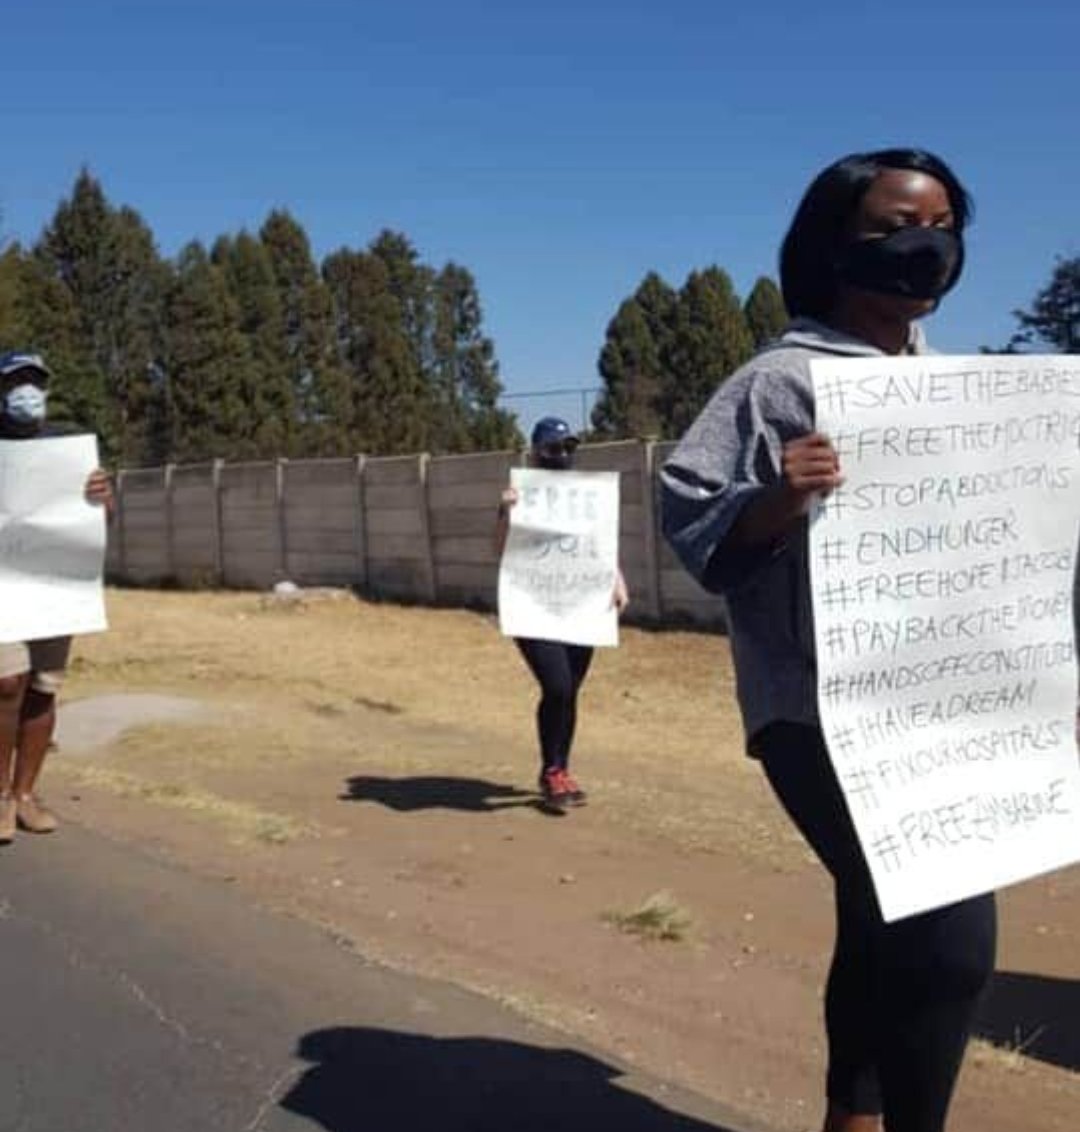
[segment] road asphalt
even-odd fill
[[[0,853],[0,1132],[289,1132],[322,1128],[339,1132],[604,1132],[765,1132],[762,1128],[703,1098],[624,1067],[477,994],[377,966],[317,927],[253,904],[228,881],[206,879],[75,825],[49,836],[20,835]]]

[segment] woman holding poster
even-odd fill
[[[569,761],[576,724],[578,696],[591,664],[593,647],[564,641],[517,636],[515,643],[540,687],[541,695],[537,710],[537,724],[541,762],[539,786],[546,805],[560,810],[567,805],[580,805],[586,801],[586,795],[569,771]],[[546,416],[536,424],[531,435],[530,466],[550,471],[571,471],[579,441],[565,420]],[[517,490],[510,486],[503,493],[499,507],[495,539],[497,554],[502,555],[507,541],[511,510],[518,502]],[[612,604],[620,615],[628,603],[628,595],[621,572],[617,572]]]
[[[808,187],[781,248],[781,283],[791,323],[783,335],[723,383],[662,469],[664,533],[686,567],[708,589],[726,596],[738,692],[750,753],[759,758],[777,797],[836,883],[837,936],[825,1003],[829,1056],[824,1132],[894,1132],[942,1132],[979,994],[992,971],[996,932],[994,896],[984,896],[890,923],[884,922],[868,869],[822,735],[817,705],[815,645],[807,549],[809,513],[816,500],[841,485],[843,470],[830,440],[816,431],[810,361],[822,357],[874,357],[926,351],[918,320],[932,311],[960,277],[970,200],[961,183],[941,159],[920,150],[889,150],[848,156],[825,169]]]
[[[12,841],[18,827],[30,833],[49,833],[57,829],[57,818],[36,793],[37,783],[53,737],[56,719],[56,697],[62,683],[70,650],[71,636],[0,643],[0,844]],[[45,423],[50,373],[40,355],[10,351],[0,356],[0,442],[32,442],[38,438],[60,435]],[[112,491],[107,475],[98,469],[90,474],[85,486],[85,498],[90,504],[112,508]]]

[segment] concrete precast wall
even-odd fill
[[[519,452],[490,452],[450,456],[418,455],[182,465],[122,471],[117,477],[118,509],[106,565],[111,579],[128,584],[266,588],[285,578],[301,585],[353,586],[375,597],[442,605],[494,608],[498,565],[492,538],[498,501],[513,466],[522,464]],[[633,619],[659,624],[723,625],[723,602],[701,589],[682,569],[659,533],[658,472],[672,445],[644,440],[583,445],[576,461],[581,470],[618,471],[620,478],[620,562],[631,593]]]

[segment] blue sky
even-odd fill
[[[552,0],[539,4],[389,0],[215,0],[40,0],[7,7],[4,17],[0,229],[5,237],[33,240],[86,163],[114,202],[135,206],[170,255],[189,239],[258,226],[271,207],[287,206],[306,227],[318,253],[365,244],[384,226],[405,231],[432,264],[455,258],[475,273],[509,393],[593,385],[606,322],[649,268],[678,285],[692,268],[719,262],[744,295],[759,273],[775,273],[776,250],[797,199],[821,166],[852,150],[907,143],[935,149],[953,165],[977,199],[965,279],[927,328],[937,348],[959,353],[1007,340],[1011,316],[1048,279],[1056,255],[1080,253],[1080,140],[1075,107],[1080,6],[1066,0],[863,3]],[[516,402],[526,423],[541,410],[581,414],[578,400]]]

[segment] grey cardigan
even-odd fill
[[[758,549],[738,550],[725,545],[725,539],[743,507],[781,477],[781,449],[787,441],[814,430],[815,413],[809,363],[813,358],[827,356],[881,356],[881,350],[808,319],[798,319],[777,339],[722,383],[661,470],[663,534],[686,568],[706,589],[725,597],[741,712],[748,739],[768,724],[779,720],[818,726],[815,649],[807,554],[807,521],[800,521],[780,543]],[[916,325],[910,351],[927,353],[921,331]]]

